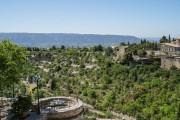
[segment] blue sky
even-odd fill
[[[180,36],[180,0],[0,0],[0,32],[31,32],[40,33],[44,32],[49,33],[78,33],[101,34],[107,34],[130,35],[134,35],[140,37],[158,37],[170,34],[176,37]]]

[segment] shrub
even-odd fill
[[[17,116],[19,118],[25,117],[23,115],[23,113],[27,112],[31,109],[32,103],[31,96],[25,96],[27,97],[21,96],[19,96],[17,100],[18,101],[15,101],[12,105],[12,112],[14,112]]]

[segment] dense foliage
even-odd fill
[[[131,54],[141,56],[139,57],[144,57],[146,55],[146,51],[144,50],[158,50],[159,49],[158,44],[157,42],[150,42],[146,40],[141,40],[141,43],[137,44],[132,44],[128,46],[130,47],[128,47],[126,52],[128,53],[126,54]]]
[[[14,88],[13,86],[19,82],[25,72],[27,68],[25,68],[27,62],[26,55],[27,55],[26,50],[22,47],[15,45],[17,44],[10,43],[12,42],[5,40],[7,41],[1,41],[0,44],[0,89],[1,91],[7,89],[7,88],[10,89]]]
[[[40,90],[39,96],[41,97],[61,95],[70,96],[78,96],[85,102],[92,105],[99,110],[105,111],[107,117],[111,117],[111,111],[127,114],[135,117],[140,120],[154,120],[158,119],[165,120],[178,120],[180,117],[180,70],[174,69],[168,71],[160,68],[159,64],[155,62],[150,65],[143,64],[128,65],[130,64],[120,64],[113,61],[114,52],[112,48],[105,48],[100,45],[89,48],[65,48],[63,45],[60,49],[54,46],[50,49],[28,48],[29,53],[28,58],[31,64],[34,68],[28,67],[26,63],[26,51],[22,48],[7,41],[5,41],[0,43],[0,81],[1,85],[11,85],[11,83],[19,83],[22,93],[26,93],[26,89],[27,85],[19,82],[19,79],[28,77],[29,84],[33,83],[30,78],[34,75],[33,71],[41,75],[41,79],[39,84]],[[136,50],[138,56],[145,54],[142,52],[138,52],[138,50],[147,50],[150,48],[154,50],[157,48],[157,44],[143,41],[139,44],[130,45],[127,51],[132,55],[136,53]],[[19,114],[24,111],[28,111],[31,102],[30,99],[19,98],[13,105],[14,110],[20,110]],[[29,87],[29,91],[31,91],[33,98],[37,98],[37,89]],[[28,76],[24,72],[24,70],[28,72]]]
[[[179,119],[180,113],[180,74],[180,70],[173,70],[169,71],[161,69],[158,64],[155,63],[151,65],[142,65],[140,64],[132,66],[123,65],[113,62],[112,58],[114,53],[111,48],[104,48],[101,46],[97,46],[93,48],[54,48],[50,50],[42,49],[38,51],[31,51],[31,54],[42,55],[46,56],[47,54],[51,54],[51,59],[48,59],[51,64],[44,64],[37,61],[35,62],[39,64],[45,66],[40,69],[42,78],[43,78],[42,85],[43,96],[56,95],[75,95],[80,97],[83,101],[88,103],[92,105],[97,109],[104,111],[112,111],[121,112],[135,117],[141,120],[153,119],[172,120]],[[132,48],[139,48],[142,46],[151,45],[157,47],[155,43],[149,43],[145,42],[140,45],[132,45],[131,49]],[[43,89],[51,83],[48,91],[53,94],[45,94],[48,92]],[[44,72],[47,68],[49,71]]]

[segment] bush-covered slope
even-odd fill
[[[143,120],[172,120],[179,119],[180,117],[180,70],[173,70],[169,71],[161,69],[158,64],[155,63],[150,65],[141,65],[141,64],[132,66],[124,65],[113,62],[112,58],[113,52],[110,48],[103,48],[100,46],[96,47],[90,48],[65,48],[61,49],[53,48],[55,49],[45,50],[31,51],[31,54],[34,54],[42,56],[46,56],[47,54],[51,56],[50,65],[44,64],[44,67],[49,69],[48,73],[42,71],[42,76],[44,80],[43,84],[47,84],[51,80],[51,85],[49,91],[54,95],[75,95],[80,97],[83,101],[88,103],[92,105],[96,108],[100,110],[107,111],[112,111],[121,112],[135,117],[138,119]],[[42,97],[47,95],[42,93]],[[40,64],[38,60],[36,63]]]

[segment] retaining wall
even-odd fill
[[[51,112],[45,113],[43,114],[47,114],[47,119],[50,120],[65,119],[74,117],[80,115],[83,111],[83,105],[82,101],[78,99],[77,101],[75,98],[71,97],[63,97],[59,96],[61,97],[52,97],[40,99],[40,102],[41,106],[45,106],[48,102],[55,99],[59,99],[67,101],[69,101],[73,102],[74,105],[69,107],[65,107],[67,108],[57,110],[57,112]],[[36,101],[33,106],[35,107],[33,108],[37,108],[37,101]]]

